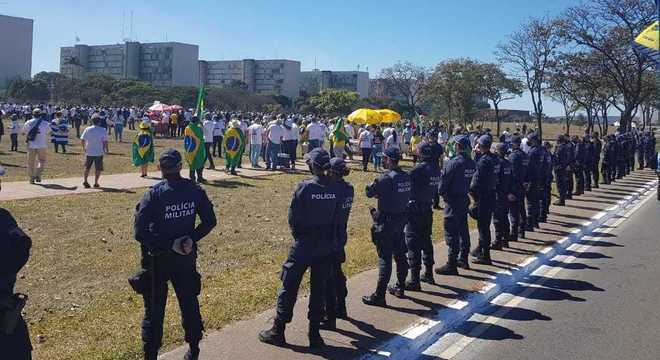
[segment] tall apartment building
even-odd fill
[[[157,86],[195,86],[199,84],[199,68],[198,58],[199,50],[197,45],[174,42],[151,43],[125,42],[124,44],[106,45],[86,45],[80,44],[70,47],[62,47],[60,57],[60,72],[68,77],[81,78],[88,74],[104,74],[120,79],[135,79],[145,81]]]
[[[368,72],[358,71],[324,71],[314,70],[312,71],[305,71],[301,73],[301,89],[310,94],[314,94],[327,89],[343,89],[357,92],[361,98],[365,98],[369,96],[369,89],[370,85]]]
[[[301,66],[300,62],[296,61],[280,59],[268,60],[245,59],[243,60],[211,61],[200,61],[200,82],[206,85],[215,86],[227,86],[238,80],[246,84],[249,91],[260,94],[269,94],[282,95],[292,98],[297,98],[299,94],[300,84],[300,70]]]
[[[3,54],[0,57],[0,87],[4,87],[8,81],[17,78],[27,79],[31,78],[32,53],[33,37],[33,20],[30,19],[0,15],[0,48]]]

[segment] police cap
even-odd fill
[[[400,160],[401,156],[400,150],[398,148],[394,147],[389,147],[391,148],[388,148],[383,151],[383,155],[388,158],[396,161]]]
[[[328,169],[330,166],[330,157],[329,153],[325,150],[321,148],[315,148],[306,155],[305,157],[308,163],[323,169]]]
[[[433,151],[431,145],[427,144],[422,144],[418,149],[419,156],[423,159],[430,159],[433,155]]]
[[[487,135],[482,135],[477,139],[477,143],[482,146],[490,148],[490,147],[492,144],[492,140],[491,136]]]
[[[498,153],[505,153],[508,149],[508,147],[506,143],[500,143],[496,144],[495,148]]]
[[[166,150],[160,155],[159,160],[159,165],[161,170],[165,172],[176,170],[181,163],[182,159],[181,154],[175,149],[171,148]]]
[[[344,176],[348,174],[348,168],[345,161],[341,158],[337,157],[335,157],[330,160],[330,171],[331,171],[336,174],[342,176]]]
[[[457,135],[452,138],[452,139],[455,143],[460,145],[462,149],[468,149],[471,147],[469,137],[466,135]]]

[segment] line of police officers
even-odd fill
[[[537,133],[527,135],[528,152],[521,150],[522,137],[514,135],[510,144],[497,144],[495,153],[491,153],[492,137],[488,134],[480,135],[472,147],[469,137],[459,131],[450,141],[449,160],[442,165],[444,150],[431,133],[417,148],[421,161],[408,173],[400,168],[401,152],[395,148],[385,149],[383,165],[388,170],[365,188],[366,196],[377,199],[377,207],[372,209],[372,240],[377,248],[379,273],[375,291],[361,299],[367,305],[386,306],[386,292],[403,298],[405,291],[420,291],[422,282],[434,284],[432,232],[434,198],[441,196],[444,201],[444,235],[448,248],[448,260],[434,272],[443,275],[458,275],[458,268],[469,269],[470,236],[467,215],[476,219],[479,237],[478,246],[472,251],[473,263],[491,264],[490,251],[501,249],[546,221],[550,204],[553,175],[557,183],[559,198],[555,205],[565,205],[565,200],[599,185],[599,161],[602,153],[602,182],[607,184],[633,171],[636,151],[640,168],[655,166],[655,139],[651,131],[641,135],[620,132],[608,136],[604,147],[597,134],[570,138],[560,134],[554,153],[548,141],[542,145]],[[150,189],[135,209],[135,239],[141,243],[142,270],[129,279],[131,286],[143,296],[145,311],[142,326],[144,359],[156,359],[163,337],[163,320],[168,289],[167,282],[171,282],[179,302],[188,350],[183,359],[198,359],[203,327],[197,298],[201,289],[201,278],[196,268],[197,243],[215,227],[217,222],[212,203],[199,185],[180,176],[182,160],[178,151],[169,148],[159,157],[159,164],[164,180]],[[330,157],[325,150],[318,148],[307,154],[307,163],[313,177],[300,183],[293,194],[288,217],[293,243],[281,274],[282,286],[278,292],[276,315],[272,327],[259,333],[259,341],[280,346],[285,345],[285,326],[291,321],[299,287],[306,269],[310,269],[311,293],[309,299],[309,345],[313,348],[325,345],[318,330],[336,328],[336,318],[346,319],[346,280],[341,267],[346,258],[344,248],[347,242],[347,226],[355,190],[344,178],[350,172],[343,159]],[[26,296],[13,293],[16,274],[28,260],[31,242],[6,210],[0,209],[0,315],[0,347],[11,359],[30,359],[31,348],[26,324],[21,315]],[[395,285],[389,285],[393,259],[397,264]],[[495,226],[495,240],[491,241],[491,221]]]

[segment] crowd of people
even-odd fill
[[[271,327],[257,334],[260,341],[280,346],[286,344],[285,328],[292,318],[299,287],[306,271],[310,268],[309,345],[313,348],[325,345],[319,329],[335,330],[337,319],[348,318],[346,278],[342,271],[348,239],[348,222],[355,195],[347,162],[359,148],[363,171],[371,164],[381,174],[363,190],[363,196],[378,200],[370,212],[373,221],[371,235],[378,254],[378,279],[373,292],[361,298],[366,305],[386,306],[386,293],[403,298],[406,291],[421,291],[422,283],[435,284],[435,274],[457,276],[460,269],[470,269],[469,255],[475,264],[491,264],[491,250],[502,250],[547,222],[554,180],[559,194],[555,206],[565,206],[567,200],[603,185],[617,181],[638,168],[659,168],[654,129],[645,132],[620,130],[602,140],[597,132],[586,132],[581,136],[558,135],[555,145],[541,139],[535,130],[507,130],[496,140],[489,129],[456,127],[450,131],[437,123],[424,129],[412,122],[398,127],[387,124],[382,126],[347,124],[344,120],[293,115],[210,112],[198,116],[189,111],[168,115],[188,119],[182,131],[168,132],[167,137],[183,137],[183,155],[175,149],[168,149],[157,158],[163,181],[148,190],[135,210],[135,239],[141,244],[141,270],[128,281],[144,299],[145,311],[141,329],[145,359],[156,359],[162,342],[167,283],[171,281],[180,304],[186,341],[190,346],[185,359],[198,359],[203,328],[198,299],[202,279],[196,268],[197,244],[218,224],[213,206],[201,186],[204,165],[214,168],[213,156],[225,156],[229,172],[234,173],[244,149],[248,149],[251,166],[257,168],[262,156],[268,169],[295,167],[298,148],[302,148],[311,178],[300,182],[294,192],[287,218],[294,243],[282,268],[275,318]],[[108,150],[108,119],[127,109],[87,109],[64,113],[64,109],[37,107],[27,113],[1,109],[12,120],[11,131],[22,129],[13,124],[21,115],[26,121],[22,128],[27,140],[29,181],[40,182],[45,162],[46,134],[51,134],[55,151],[66,151],[67,126],[80,113],[92,111],[87,122],[91,123],[78,134],[86,154],[84,186],[92,165],[96,166],[95,187],[103,167],[103,156]],[[1,346],[18,359],[30,352],[27,328],[20,314],[26,298],[13,293],[16,275],[29,256],[30,240],[7,211],[0,211],[0,232],[8,241],[0,254],[0,297],[8,299],[10,312],[15,319],[11,335],[0,335]],[[155,119],[144,115],[134,126],[133,163],[146,177],[148,164],[154,161]],[[442,229],[448,250],[446,263],[434,268],[433,210],[444,209]],[[472,248],[467,216],[477,221],[478,243]],[[405,153],[413,159],[413,168],[407,171],[400,165]],[[181,176],[184,160],[190,167],[190,180]],[[395,261],[397,281],[389,285]]]

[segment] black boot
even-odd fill
[[[495,241],[492,243],[491,248],[493,250],[502,250],[503,245],[503,241],[501,237],[497,237]]]
[[[367,296],[363,296],[362,298],[362,302],[367,305],[385,307],[386,305],[386,301],[384,295],[382,296],[378,295],[375,293],[372,294]]]
[[[486,248],[484,249],[483,249],[481,254],[475,259],[473,261],[474,264],[492,265],[491,259],[490,256],[490,249]]]
[[[196,344],[190,344],[190,346],[183,359],[186,360],[198,360],[200,352],[199,346],[198,343]]]
[[[560,199],[553,203],[553,205],[558,206],[565,206],[565,200],[560,198]]]
[[[325,319],[321,321],[320,326],[321,329],[328,330],[336,330],[336,319],[334,318],[325,318]]]
[[[405,294],[404,287],[403,287],[398,284],[394,286],[388,286],[388,292],[392,295],[398,298],[405,298]]]
[[[158,354],[158,352],[145,352],[144,356],[144,360],[157,360]]]
[[[313,348],[311,349],[323,347],[325,344],[319,332],[320,328],[319,324],[310,322],[309,327],[308,335],[309,343],[309,348]]]
[[[273,325],[270,329],[266,330],[260,332],[258,337],[260,341],[265,343],[270,344],[277,346],[283,346],[286,342],[284,332],[285,334],[285,323],[275,319]]]
[[[477,257],[481,255],[482,251],[479,245],[475,249],[470,252],[470,255],[474,257]]]
[[[469,262],[467,257],[462,258],[458,259],[457,264],[456,262],[457,267],[464,269],[469,270],[470,268]]]
[[[336,317],[339,319],[348,319],[347,311],[346,307],[345,300],[339,300],[337,304],[335,312]]]
[[[427,266],[426,269],[425,273],[421,276],[420,281],[423,282],[430,284],[435,284],[434,276],[433,275],[432,266]]]
[[[440,267],[435,269],[435,273],[441,275],[458,275],[457,264],[458,263],[450,260],[444,265]]]
[[[405,285],[404,286],[405,290],[416,291],[421,291],[420,278],[420,273],[421,269],[417,268],[410,270],[410,280],[406,281]]]

